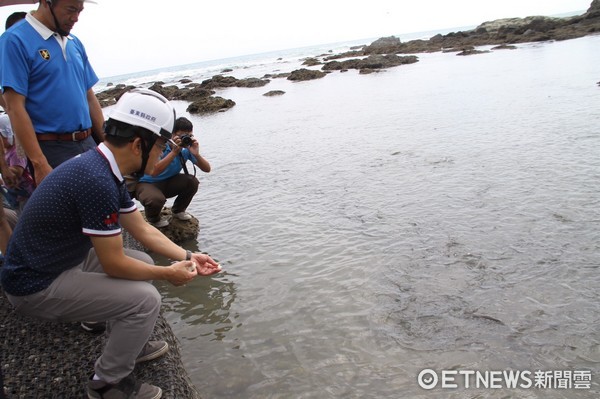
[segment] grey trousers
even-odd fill
[[[161,297],[156,288],[149,282],[128,280],[109,277],[104,273],[93,248],[83,263],[61,274],[47,289],[28,296],[12,296],[7,294],[8,299],[19,313],[37,318],[53,321],[70,322],[89,321],[94,322],[107,322],[108,339],[101,355],[95,363],[95,373],[105,382],[116,383],[133,371],[136,358],[141,352],[152,332],[160,311]],[[148,263],[153,263],[152,258],[144,252],[126,249],[127,255]]]
[[[92,148],[96,148],[96,144],[92,136],[90,136],[81,141],[39,141],[39,145],[49,164],[54,169],[64,162],[78,155],[83,153]]]

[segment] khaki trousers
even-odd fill
[[[93,248],[83,263],[61,274],[47,289],[28,296],[13,296],[6,294],[18,313],[45,320],[65,322],[107,322],[108,339],[101,355],[95,363],[95,373],[105,382],[116,383],[133,371],[136,359],[151,335],[161,307],[161,296],[155,287],[149,282],[128,280],[109,277],[104,273]],[[127,255],[148,263],[153,263],[152,258],[144,252],[126,249]]]

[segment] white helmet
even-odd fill
[[[147,130],[158,136],[168,140],[171,138],[175,121],[175,111],[166,98],[157,92],[147,89],[136,88],[124,93],[111,111],[107,125],[106,134],[120,136],[129,136],[130,134],[115,126],[111,121],[118,121],[133,127],[139,127]]]

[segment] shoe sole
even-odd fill
[[[135,362],[136,364],[153,360],[165,354],[169,349],[169,345],[165,342],[165,345],[156,351],[139,358],[137,358]]]
[[[87,327],[89,326],[83,323],[80,323],[80,327],[85,331],[91,333],[101,333],[105,331],[106,329],[105,323],[99,323],[94,327]]]

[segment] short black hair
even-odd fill
[[[137,137],[142,138],[147,144],[154,143],[157,137],[154,133],[147,129],[141,127],[135,126],[110,118],[106,121],[104,130],[105,134],[105,140],[117,147],[122,147],[127,143],[132,141]]]
[[[28,13],[21,11],[17,11],[19,12],[15,12],[8,16],[6,20],[5,26],[5,30],[7,30],[17,22],[23,19],[24,19],[27,14]]]
[[[176,119],[174,127],[174,132],[180,131],[187,132],[191,132],[193,129],[193,125],[191,121],[184,117],[180,117]]]

